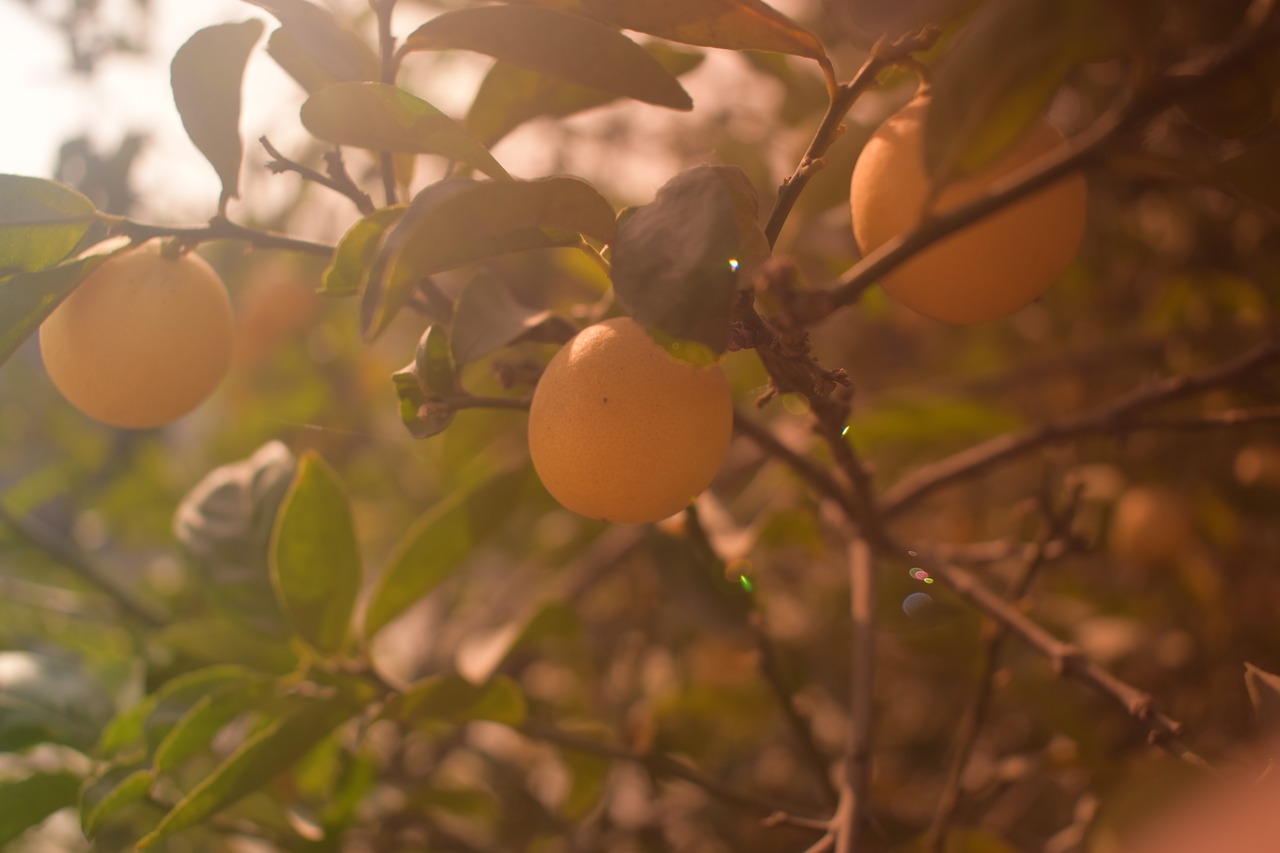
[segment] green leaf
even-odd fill
[[[512,726],[519,726],[526,717],[526,702],[518,684],[507,676],[499,675],[480,685],[472,684],[457,674],[449,673],[434,676],[414,684],[388,702],[383,713],[384,717],[407,723],[427,721],[433,722],[458,723],[480,720],[497,722]]]
[[[452,423],[456,411],[447,404],[440,402],[437,398],[451,396],[457,392],[456,368],[451,357],[448,331],[436,324],[427,328],[421,337],[416,350],[414,362],[391,376],[397,392],[401,419],[414,438],[423,439],[438,434]]]
[[[222,183],[219,211],[223,210],[230,199],[239,197],[239,173],[243,155],[239,126],[243,77],[249,55],[265,28],[262,21],[254,19],[242,22],[213,25],[197,32],[179,48],[171,64],[171,82],[176,106],[189,137],[214,168]]]
[[[974,173],[990,163],[1019,138],[1033,120],[1042,114],[1064,78],[1076,65],[1107,49],[1107,37],[1114,32],[1111,15],[1094,0],[1064,3],[1057,0],[991,0],[979,8],[935,70],[924,134],[924,147],[927,170],[939,184],[957,175]]]
[[[430,186],[413,199],[403,216],[388,230],[380,246],[362,299],[361,324],[366,338],[376,337],[404,305],[423,277],[503,253],[555,246],[577,245],[579,233],[609,244],[615,234],[614,208],[587,182],[572,177],[552,177],[529,181],[472,181],[456,177]]]
[[[450,327],[453,361],[459,364],[471,363],[494,351],[537,331],[540,340],[563,343],[571,339],[577,330],[572,324],[547,310],[538,310],[518,303],[503,283],[491,275],[480,275],[458,297]]]
[[[429,396],[447,396],[457,393],[457,368],[452,354],[453,349],[449,332],[441,327],[433,325],[427,329],[421,337],[415,352],[414,374],[421,391]]]
[[[482,53],[526,69],[558,77],[572,83],[679,110],[691,110],[693,102],[676,79],[639,45],[617,31],[588,19],[538,7],[508,6],[483,6],[445,12],[422,25],[408,37],[401,51],[459,49]]]
[[[744,264],[754,266],[768,247],[756,221],[756,194],[743,172],[735,166],[702,166],[683,171],[660,188],[654,201],[623,218],[613,250],[612,276],[618,298],[634,318],[678,342],[690,342],[715,354],[723,353],[728,342],[730,308]],[[688,355],[673,348],[675,355]]]
[[[312,94],[301,108],[301,123],[317,138],[336,144],[407,154],[434,154],[464,162],[495,178],[509,178],[508,174],[487,149],[474,139],[464,127],[426,101],[396,86],[375,82],[339,84]]]
[[[48,816],[61,809],[74,806],[81,781],[75,774],[64,772],[38,773],[17,781],[0,782],[0,846],[16,839],[27,830],[43,822]]]
[[[340,725],[356,713],[360,706],[346,696],[331,699],[310,701],[281,716],[257,731],[174,806],[151,833],[138,842],[137,850],[149,848],[180,831],[202,823],[209,816],[262,787],[292,766],[327,737]]]
[[[520,125],[536,117],[564,117],[616,101],[620,95],[564,81],[558,78],[500,61],[493,65],[480,86],[466,117],[466,126],[474,136],[489,147]],[[704,54],[678,50],[658,43],[643,46],[671,75],[679,76],[699,66],[704,58]]]
[[[245,712],[257,706],[268,691],[271,682],[264,678],[248,680],[205,695],[194,703],[157,746],[152,760],[155,773],[167,773],[192,756],[207,748],[221,729]]]
[[[370,639],[395,618],[450,577],[474,551],[488,539],[518,504],[524,486],[528,481],[527,469],[497,475],[471,493],[455,493],[439,503],[413,526],[402,539],[373,592],[365,616],[364,635]]]
[[[347,230],[339,241],[330,265],[323,271],[321,293],[334,296],[351,296],[357,293],[373,262],[379,243],[387,229],[399,219],[406,208],[402,205],[380,208],[362,218]]]
[[[0,752],[17,751],[39,743],[65,744],[82,751],[88,751],[111,713],[110,699],[75,658],[20,651],[0,652]]]
[[[272,539],[270,572],[277,597],[295,632],[320,652],[330,654],[338,652],[345,641],[361,578],[361,566],[349,503],[333,469],[313,451],[301,456],[293,483],[277,517]]]
[[[256,680],[256,674],[242,666],[230,665],[216,665],[191,671],[168,681],[144,700],[145,712],[142,724],[142,732],[145,736],[149,753],[153,753],[172,731],[202,699]],[[122,731],[120,735],[128,735],[129,731]]]
[[[143,800],[151,790],[155,782],[155,774],[148,768],[134,766],[109,767],[98,777],[87,780],[81,789],[79,796],[82,832],[91,839],[109,820],[128,806]]]
[[[759,0],[681,0],[677,2],[640,3],[633,0],[580,0],[581,5],[591,16],[624,28],[687,44],[734,50],[754,50],[789,54],[825,61],[826,54],[821,42],[811,33],[786,16]]]
[[[81,240],[96,217],[96,208],[88,198],[70,187],[54,181],[18,175],[0,175],[0,276],[21,272],[35,272],[52,266],[67,256]],[[9,310],[0,310],[0,317],[11,317]],[[0,302],[0,309],[8,308]]]
[[[75,259],[37,272],[16,274],[0,281],[0,366],[4,363],[74,289],[99,265],[108,258],[108,254],[98,254]]]
[[[283,26],[272,34],[268,44],[268,52],[306,91],[313,92],[337,82],[351,82],[377,79],[378,58],[362,39],[342,25],[329,10],[305,0],[246,0],[275,16]]]

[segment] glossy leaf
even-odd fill
[[[443,326],[431,325],[422,335],[416,349],[414,362],[392,376],[399,400],[401,420],[415,439],[424,439],[440,433],[452,423],[455,413],[451,406],[439,402],[436,398],[452,395],[457,392],[456,369],[450,353],[449,333]]]
[[[349,145],[373,150],[412,154],[432,154],[462,161],[495,178],[508,178],[508,174],[489,152],[472,137],[464,127],[426,101],[398,87],[381,82],[339,84],[313,94],[303,105],[301,111],[302,124],[317,138],[339,145]]]
[[[546,310],[538,310],[517,302],[503,283],[493,276],[481,275],[458,296],[450,328],[453,361],[461,365],[473,362],[494,351],[534,333],[542,340],[565,343],[578,331],[571,323]]]
[[[19,651],[0,652],[0,752],[20,751],[38,743],[56,743],[87,751],[111,713],[110,700],[99,685],[84,670],[76,658]]]
[[[206,694],[194,703],[157,746],[152,761],[153,770],[158,774],[169,772],[192,756],[207,748],[220,730],[246,711],[256,706],[267,692],[270,682],[265,679],[250,679],[236,685]]]
[[[692,342],[694,350],[708,350],[718,356],[728,344],[729,312],[744,262],[757,263],[759,254],[767,245],[755,219],[756,194],[740,168],[719,166],[700,166],[680,173],[661,188],[652,203],[638,209],[623,219],[613,251],[612,275],[617,296],[633,317],[672,339],[673,353],[688,357],[690,348],[673,349],[680,342]]]
[[[108,255],[95,255],[72,260],[41,271],[14,275],[0,280],[0,366],[4,363],[56,308],[97,266],[107,259]]]
[[[450,334],[442,327],[433,325],[427,329],[421,337],[415,352],[414,370],[417,381],[422,391],[428,395],[447,396],[457,392],[457,368],[454,357]]]
[[[239,173],[243,155],[243,147],[239,132],[242,87],[245,68],[249,55],[266,27],[257,19],[236,23],[217,24],[200,30],[178,49],[171,64],[171,82],[176,106],[189,137],[214,168],[223,185],[219,209],[223,210],[230,199],[239,197]]]
[[[86,781],[79,795],[82,830],[86,837],[92,838],[109,821],[127,807],[144,799],[151,790],[155,782],[155,773],[149,768],[132,766],[110,767],[99,776]]]
[[[258,730],[206,777],[193,787],[164,817],[154,831],[138,842],[137,849],[147,849],[176,833],[201,823],[211,815],[262,787],[291,767],[357,711],[359,706],[345,696],[332,699],[307,702]]]
[[[313,451],[300,457],[297,473],[277,517],[271,545],[271,576],[278,600],[294,630],[307,642],[322,653],[337,653],[345,641],[361,577],[361,567],[349,503],[333,469]]]
[[[493,65],[480,86],[466,117],[466,126],[473,135],[490,147],[521,124],[538,117],[564,117],[616,101],[620,95],[564,81],[559,78],[500,61]],[[679,76],[699,66],[704,58],[703,54],[678,50],[656,42],[644,47],[671,75]]]
[[[414,684],[388,703],[383,717],[407,723],[428,722],[460,723],[478,720],[485,720],[516,726],[524,721],[526,714],[526,702],[518,684],[508,677],[499,675],[483,684],[473,684],[455,673],[434,676]]]
[[[444,499],[415,524],[402,539],[373,592],[365,615],[364,632],[366,638],[372,637],[395,618],[450,577],[462,564],[503,522],[518,503],[528,476],[524,469],[498,475],[470,493],[456,493]]]
[[[377,57],[362,39],[342,25],[329,10],[305,0],[246,0],[275,16],[283,26],[274,32],[268,44],[268,53],[309,92],[337,82],[350,82],[376,79],[379,70]]]
[[[663,0],[639,3],[632,0],[580,0],[582,7],[592,16],[624,28],[687,44],[735,50],[755,50],[788,54],[817,59],[826,58],[825,50],[815,36],[772,7],[758,0]]]
[[[927,170],[939,183],[956,175],[974,173],[990,163],[1019,138],[1033,120],[1043,113],[1063,79],[1077,64],[1105,50],[1111,22],[1095,0],[1067,3],[1052,0],[993,0],[981,6],[936,68],[931,89],[931,103],[925,124],[924,145]]]
[[[454,178],[431,186],[419,193],[382,241],[362,299],[362,328],[369,339],[380,333],[406,303],[421,278],[480,259],[515,251],[577,244],[579,233],[606,243],[613,241],[615,230],[613,208],[589,183],[572,177],[552,177],[530,181],[474,181]]]
[[[0,831],[0,846],[9,843],[29,829],[39,824],[56,811],[75,805],[81,779],[68,771],[67,772],[37,773],[19,780],[0,782]]]
[[[518,6],[484,6],[447,11],[422,25],[408,37],[401,51],[460,49],[482,53],[523,68],[554,76],[580,85],[679,110],[691,110],[693,102],[675,78],[638,44],[615,30],[588,19],[543,8]]]
[[[404,205],[380,208],[359,220],[344,233],[337,246],[331,262],[322,275],[321,293],[334,296],[352,296],[357,293],[373,262],[379,243],[387,229],[403,215]]]
[[[72,188],[54,181],[18,175],[0,175],[0,276],[23,272],[33,272],[49,268],[67,256],[83,238],[96,216],[96,208],[88,198]],[[13,316],[0,302],[0,317],[7,318]]]

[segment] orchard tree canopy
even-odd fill
[[[48,177],[0,173],[0,846],[13,851],[573,851],[1262,853],[1280,849],[1276,812],[1280,673],[1280,8],[1274,0],[592,0],[247,0],[241,14],[195,31],[167,62],[175,115],[217,183],[191,221],[137,179],[149,129],[66,140]],[[7,0],[0,14],[35,16],[66,38],[71,71],[90,78],[125,52],[146,55],[149,6]],[[246,133],[246,114],[267,102],[270,133]],[[246,73],[269,68],[275,84],[246,87]]]

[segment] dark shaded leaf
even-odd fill
[[[469,131],[486,145],[491,146],[521,124],[537,117],[563,117],[616,101],[620,95],[564,81],[558,78],[500,61],[493,65],[481,85],[468,112],[465,123]],[[671,75],[679,76],[699,66],[704,58],[703,54],[678,50],[656,43],[643,46]]]
[[[582,7],[594,17],[623,27],[681,43],[734,50],[755,50],[788,54],[825,60],[826,52],[817,38],[786,16],[759,0],[677,0],[665,2],[638,3],[633,0],[580,0]]]
[[[684,171],[663,185],[653,202],[623,218],[613,250],[612,275],[617,296],[633,317],[674,340],[668,345],[674,354],[693,360],[705,358],[706,349],[716,356],[727,347],[730,309],[741,270],[757,265],[767,253],[767,243],[756,221],[756,194],[743,172],[735,166],[701,166]],[[695,346],[677,348],[684,341]]]
[[[453,361],[460,365],[470,363],[523,337],[542,326],[552,326],[551,332],[560,332],[559,341],[567,341],[577,330],[572,324],[546,310],[537,310],[517,302],[503,283],[493,276],[481,275],[464,290],[458,298],[450,328]]]
[[[108,258],[110,254],[97,254],[73,260],[38,272],[19,274],[0,280],[0,364],[4,363],[74,289],[100,264]]]
[[[379,243],[385,232],[404,212],[404,205],[380,208],[369,214],[351,226],[339,241],[330,264],[323,273],[321,293],[336,296],[352,296],[357,293],[373,262]]]
[[[940,183],[956,175],[976,172],[990,163],[1020,137],[1033,120],[1043,113],[1063,79],[1077,64],[1106,51],[1114,29],[1110,13],[1093,0],[1065,3],[1054,0],[993,0],[982,5],[957,38],[936,69],[930,91],[931,103],[925,124],[924,145],[927,171]]]
[[[434,325],[427,328],[421,337],[416,349],[414,362],[391,376],[400,402],[400,415],[406,427],[414,438],[421,439],[438,434],[452,423],[455,412],[451,406],[438,400],[457,393],[456,369],[450,351],[449,333],[444,327]]]
[[[607,243],[613,240],[615,229],[613,208],[589,183],[572,177],[552,177],[530,181],[474,181],[458,178],[432,185],[416,196],[402,217],[387,231],[380,247],[362,299],[362,328],[367,338],[376,337],[410,298],[414,288],[426,276],[476,260],[514,251],[578,244],[578,233]]]
[[[223,184],[219,207],[222,211],[230,199],[239,197],[239,173],[243,155],[239,126],[243,77],[249,55],[265,28],[263,22],[255,19],[237,23],[218,24],[200,30],[178,49],[171,64],[171,82],[176,106],[189,137],[214,168]]]
[[[377,57],[364,41],[341,24],[329,10],[305,0],[246,0],[275,16],[283,26],[273,34],[267,50],[284,69],[308,91],[316,91],[311,87],[325,82],[351,82],[376,79],[379,71]]]
[[[369,639],[399,615],[450,577],[461,565],[498,527],[518,504],[528,477],[527,469],[497,475],[471,493],[456,493],[444,499],[415,524],[401,540],[388,566],[377,583],[365,614],[364,635]]]
[[[0,276],[21,272],[35,272],[52,266],[67,256],[81,240],[96,217],[96,208],[89,199],[74,189],[55,181],[18,175],[0,175]],[[7,310],[0,310],[0,317],[8,318],[12,316]],[[0,309],[7,307],[0,303]]]
[[[472,137],[464,127],[426,101],[398,87],[382,83],[341,83],[313,94],[302,106],[301,117],[304,126],[317,138],[340,145],[347,145],[379,151],[413,154],[434,154],[464,162],[495,178],[508,178],[508,174],[489,152]]]
[[[1280,675],[1265,671],[1250,663],[1245,662],[1245,683],[1256,720],[1260,728],[1271,729],[1280,723]]]
[[[154,830],[136,844],[139,850],[149,848],[180,831],[202,823],[206,818],[263,786],[290,768],[359,710],[360,704],[348,697],[339,696],[330,699],[307,701],[257,731],[206,777],[197,784],[167,813]]]
[[[17,751],[39,743],[65,744],[82,751],[88,751],[111,714],[110,700],[95,680],[86,673],[77,659],[67,656],[57,656],[20,651],[0,652],[0,752]]]
[[[12,841],[27,830],[39,824],[56,811],[75,805],[81,781],[78,776],[67,772],[38,773],[17,781],[0,782],[0,842],[0,846]]]
[[[449,333],[440,326],[432,326],[427,329],[421,337],[415,353],[414,369],[419,386],[424,393],[430,396],[448,396],[457,392],[457,369],[453,359]]]
[[[321,653],[338,653],[346,639],[361,577],[361,566],[349,503],[333,469],[313,451],[301,456],[292,485],[276,519],[271,548],[271,577],[279,602],[295,632]]]
[[[155,774],[148,768],[132,765],[108,768],[100,775],[85,782],[79,794],[79,805],[81,816],[81,828],[86,837],[92,838],[112,818],[127,807],[144,799],[150,791],[155,782]]]
[[[676,79],[639,45],[617,31],[585,18],[536,7],[508,6],[483,6],[446,12],[422,25],[408,37],[401,51],[458,49],[483,53],[516,66],[558,77],[570,82],[665,107],[682,110],[692,109],[692,101]]]
[[[408,723],[426,722],[461,723],[477,720],[487,720],[517,727],[525,720],[526,702],[518,684],[507,676],[499,675],[483,684],[473,684],[455,673],[434,676],[414,684],[388,702],[383,713],[384,717]]]

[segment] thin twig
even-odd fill
[[[122,217],[102,217],[111,234],[123,234],[138,243],[149,239],[170,237],[192,246],[205,242],[221,240],[229,240],[246,242],[258,248],[290,250],[325,257],[331,256],[335,250],[335,246],[291,237],[283,234],[240,225],[224,218],[215,218],[204,226],[165,226],[142,223]]]
[[[330,172],[326,174],[284,156],[264,135],[259,138],[259,142],[273,159],[266,164],[267,169],[274,173],[294,172],[304,179],[323,186],[344,196],[353,202],[362,215],[367,215],[375,210],[375,206],[370,196],[358,187],[343,168],[336,170],[331,167],[335,161],[327,157],[326,161],[331,165]],[[341,158],[339,153],[336,163],[341,164]]]
[[[870,812],[869,792],[870,783],[871,742],[874,719],[874,685],[876,662],[876,585],[877,573],[870,544],[861,536],[853,536],[849,544],[850,604],[853,632],[851,668],[849,743],[846,751],[842,784],[848,806],[839,813],[836,825],[836,853],[854,853],[862,848],[861,837]]]
[[[757,445],[765,453],[782,461],[822,496],[834,502],[843,509],[851,510],[853,503],[840,484],[823,468],[804,456],[788,447],[763,425],[739,411],[734,412],[734,430]]]
[[[1103,406],[1060,421],[1044,423],[1019,432],[1009,433],[981,443],[917,470],[900,480],[883,494],[881,506],[886,519],[898,515],[941,487],[985,472],[1009,459],[1040,447],[1061,442],[1085,434],[1114,431],[1124,433],[1131,423],[1142,424],[1134,415],[1145,410],[1174,400],[1235,382],[1280,360],[1280,339],[1270,341],[1235,359],[1200,372],[1170,377],[1144,388],[1140,388]],[[1233,427],[1236,422],[1219,424]]]
[[[520,410],[527,411],[530,407],[532,401],[530,397],[521,397],[517,398],[490,396],[463,395],[438,398],[434,401],[456,410],[483,408],[507,410]]]

